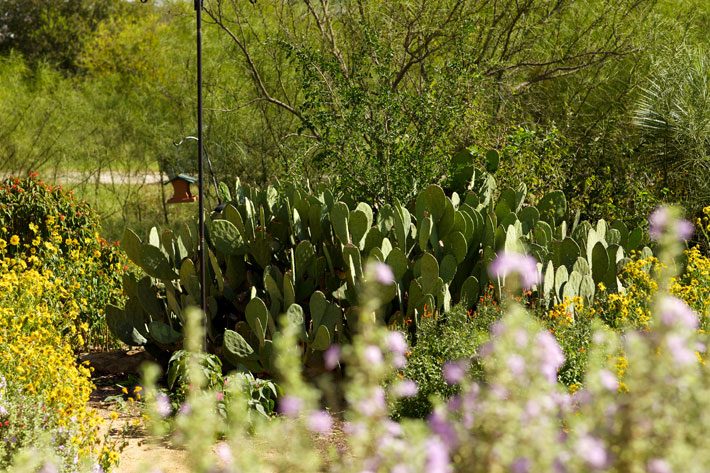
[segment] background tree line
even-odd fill
[[[205,30],[206,148],[219,178],[266,183],[276,179],[329,178],[339,188],[373,202],[409,198],[430,182],[446,182],[451,154],[464,148],[501,150],[501,177],[506,185],[525,181],[534,197],[551,188],[564,188],[572,206],[590,218],[641,219],[658,200],[680,201],[694,213],[710,202],[708,52],[709,5],[704,1],[634,0],[291,0],[268,1],[206,0]],[[191,1],[164,1],[145,5],[117,0],[67,0],[63,2],[0,0],[0,171],[43,170],[43,174],[108,169],[139,175],[147,170],[194,171],[194,143],[174,144],[194,133],[194,17]],[[141,186],[115,186],[110,190],[88,182],[97,199],[109,196],[122,202],[122,223],[133,218],[127,210],[142,192]]]

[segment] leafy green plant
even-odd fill
[[[499,306],[493,304],[492,294],[490,291],[478,305],[475,311],[469,311],[461,306],[456,306],[443,315],[428,314],[417,333],[416,343],[411,348],[408,354],[406,367],[395,375],[393,382],[400,378],[414,381],[418,389],[416,395],[399,399],[392,409],[392,415],[396,418],[402,417],[423,418],[431,413],[434,398],[446,399],[458,393],[459,389],[458,385],[447,383],[443,375],[444,366],[448,363],[464,363],[467,367],[468,375],[475,379],[482,377],[482,369],[477,359],[479,349],[489,338],[490,324],[499,318],[502,313]]]
[[[186,397],[189,391],[190,387],[195,381],[190,378],[188,367],[189,354],[184,350],[178,350],[171,357],[168,365],[167,378],[167,386],[173,394],[172,398],[175,403],[181,403]],[[200,368],[201,379],[204,380],[205,386],[212,390],[220,391],[224,388],[225,380],[222,374],[222,364],[220,360],[217,356],[205,353],[200,353],[196,362],[196,366]]]
[[[249,416],[248,396],[237,383],[230,384],[227,404],[204,386],[198,355],[204,335],[198,309],[187,309],[186,345],[190,354],[187,368],[195,374],[195,387],[188,392],[188,409],[171,418],[153,402],[148,417],[175,424],[177,441],[186,449],[189,470],[204,473],[220,469],[228,472],[295,471],[360,472],[364,470],[428,472],[551,471],[561,466],[571,471],[681,471],[704,473],[708,458],[706,418],[710,389],[706,358],[707,334],[699,329],[698,314],[666,291],[673,283],[675,262],[683,248],[677,237],[677,213],[670,210],[668,225],[659,232],[661,268],[655,279],[660,292],[653,303],[653,315],[649,330],[631,330],[621,336],[594,323],[583,385],[573,395],[557,381],[565,360],[564,352],[547,329],[515,302],[517,279],[503,292],[502,315],[492,324],[488,341],[475,357],[485,376],[460,370],[446,374],[450,383],[459,385],[459,393],[446,401],[438,399],[430,417],[393,422],[385,399],[404,395],[397,383],[383,389],[383,382],[399,370],[408,346],[378,319],[386,287],[395,284],[391,271],[381,264],[370,266],[362,287],[363,303],[356,319],[357,328],[351,344],[343,347],[337,358],[346,365],[344,425],[318,405],[325,393],[306,381],[300,368],[302,352],[298,343],[301,325],[287,316],[279,318],[280,336],[275,340],[276,364],[284,391],[278,417]],[[528,256],[508,254],[497,257],[490,271],[530,282],[538,275]],[[20,473],[36,471],[53,460],[42,443],[24,449],[14,467]],[[158,368],[150,368],[145,383],[146,393],[155,393]],[[619,373],[618,350],[624,350],[624,373]],[[525,263],[515,266],[516,275],[509,272],[509,262]],[[339,448],[323,448],[336,440]],[[230,415],[219,415],[223,407]]]
[[[555,127],[545,130],[532,129],[520,126],[512,129],[500,150],[501,159],[500,170],[497,175],[501,185],[514,187],[523,182],[528,186],[529,199],[533,202],[537,202],[550,188],[563,190],[574,168],[573,160],[571,156],[570,144],[561,131]],[[576,196],[572,193],[568,197],[571,202]]]
[[[236,372],[225,377],[225,386],[234,383],[241,387],[248,406],[250,409],[267,418],[272,417],[276,415],[276,400],[283,392],[276,383],[270,380],[257,378],[250,373],[246,372]]]

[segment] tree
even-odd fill
[[[81,51],[83,43],[99,22],[122,9],[125,2],[118,0],[59,0],[55,1],[39,0],[0,0],[0,53],[6,53],[11,50],[19,51],[31,61],[45,60],[63,69],[72,70],[76,69],[76,59]]]
[[[263,106],[263,120],[268,123],[274,110],[291,117],[293,125],[274,141],[290,143],[299,175],[331,175],[358,197],[374,200],[407,199],[416,189],[447,174],[447,156],[505,122],[508,106],[537,86],[601,67],[638,51],[638,28],[655,2],[651,0],[544,1],[540,0],[342,0],[292,0],[244,2],[233,0],[207,0],[206,13],[234,43],[234,52],[242,61],[252,83],[254,96]]]

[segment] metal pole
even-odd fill
[[[202,89],[202,12],[203,0],[195,0],[196,20],[197,64],[197,117],[198,159],[198,179],[199,237],[200,276],[201,290],[201,308],[204,314],[204,322],[206,325],[207,315],[207,299],[206,295],[207,287],[207,256],[205,238],[204,201],[203,144],[203,112]],[[205,332],[204,348],[206,349],[206,330]]]

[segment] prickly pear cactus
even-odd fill
[[[630,251],[641,248],[643,232],[618,223],[580,221],[579,213],[570,223],[566,200],[560,191],[549,192],[534,206],[526,203],[526,186],[498,190],[493,175],[498,163],[498,154],[463,152],[453,158],[457,166],[447,190],[435,184],[422,189],[410,206],[395,201],[375,208],[364,202],[359,203],[329,187],[285,185],[254,188],[237,182],[231,190],[222,184],[220,194],[229,200],[221,212],[206,216],[207,267],[200,268],[198,232],[195,223],[161,231],[153,228],[145,241],[128,229],[120,242],[128,257],[146,273],[142,280],[127,279],[124,285],[128,298],[125,308],[108,307],[106,319],[111,331],[127,345],[144,345],[153,352],[169,353],[181,348],[185,309],[201,302],[200,272],[206,271],[208,312],[205,316],[208,350],[222,355],[227,367],[270,373],[273,369],[273,341],[278,335],[280,315],[287,314],[288,322],[299,325],[304,364],[317,366],[322,360],[320,353],[334,343],[346,343],[350,333],[348,315],[359,306],[360,289],[369,261],[384,262],[391,267],[394,281],[381,290],[383,323],[405,323],[414,332],[424,312],[443,312],[459,302],[472,309],[490,283],[499,294],[506,280],[489,280],[486,268],[498,252],[527,252],[539,260],[540,282],[533,290],[540,304],[552,305],[567,297],[581,297],[590,303],[600,282],[612,291],[623,289],[616,275]]]

